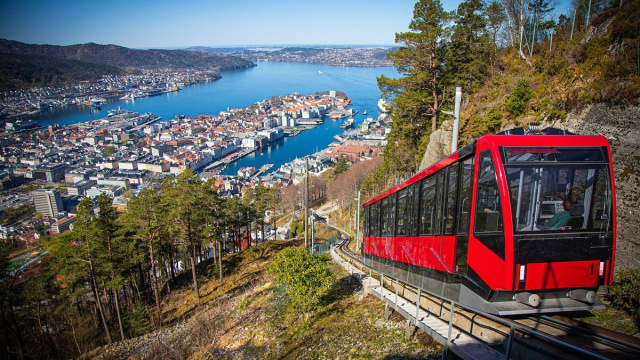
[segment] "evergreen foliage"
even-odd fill
[[[502,112],[499,110],[494,108],[488,111],[486,117],[485,122],[487,126],[489,131],[494,133],[498,131],[498,130],[502,124],[502,120],[503,116]]]
[[[153,325],[150,320],[149,312],[147,308],[144,304],[139,303],[134,305],[132,311],[128,315],[126,321],[126,330],[128,337],[132,338],[146,334],[153,330]]]
[[[505,103],[505,109],[514,116],[516,117],[524,113],[527,105],[532,96],[532,92],[528,82],[525,80],[519,80],[514,89],[510,95],[507,99]]]
[[[344,172],[348,169],[348,164],[346,159],[342,153],[339,157],[337,162],[333,170],[333,172],[336,177]]]
[[[613,284],[609,288],[608,296],[611,300],[614,306],[625,311],[632,316],[636,323],[636,327],[640,329],[640,270],[638,269],[619,270],[616,274],[616,279]]]
[[[413,172],[428,144],[428,135],[436,129],[441,103],[442,86],[440,82],[446,71],[444,64],[446,52],[446,40],[450,34],[449,24],[453,16],[443,10],[441,3],[436,0],[420,0],[415,5],[413,18],[409,25],[410,32],[397,33],[395,42],[404,45],[387,55],[403,78],[393,79],[382,76],[377,80],[384,97],[389,98],[393,109],[392,115],[393,123],[392,131],[388,137],[388,144],[385,150],[385,157],[390,166],[401,171]]]
[[[282,289],[286,293],[288,300],[288,309],[293,312],[307,312],[313,310],[320,304],[322,296],[328,291],[329,287],[334,281],[334,275],[327,269],[326,259],[318,255],[312,255],[308,250],[303,247],[288,247],[276,255],[272,263],[268,269],[268,273],[276,276],[275,284]]]
[[[461,2],[456,13],[456,25],[454,26],[448,50],[447,69],[451,77],[450,82],[452,86],[461,86],[464,93],[472,93],[478,90],[489,77],[491,69],[491,57],[493,44],[491,34],[487,32],[488,21],[485,16],[486,8],[481,0],[469,0]]]

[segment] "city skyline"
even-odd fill
[[[336,45],[394,45],[395,33],[407,31],[416,0],[399,0],[395,1],[371,0],[307,2],[303,3],[289,0],[273,2],[242,0],[233,2],[196,0],[187,2],[142,0],[134,2],[119,0],[108,2],[92,2],[72,0],[53,2],[42,0],[26,0],[22,1],[0,0],[0,38],[35,44],[68,45],[92,42],[100,44],[111,44],[133,48],[174,48],[194,46],[209,46],[213,47],[287,45],[297,44]],[[442,1],[445,11],[455,10],[462,0]],[[555,12],[562,12],[568,0],[561,0]]]

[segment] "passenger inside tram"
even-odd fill
[[[570,199],[565,199],[563,202],[563,211],[555,213],[549,220],[545,221],[542,225],[537,226],[548,230],[555,230],[565,226],[568,222],[571,216],[570,211],[571,207],[573,204]]]

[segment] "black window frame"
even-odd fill
[[[447,171],[445,177],[447,185],[444,200],[444,213],[443,211],[444,218],[443,233],[446,235],[452,235],[456,233],[456,221],[458,201],[459,175],[458,169],[459,169],[458,163],[455,163],[447,167]],[[454,174],[454,179],[452,179],[452,174]]]
[[[434,174],[421,181],[420,191],[421,195],[420,196],[421,201],[419,224],[420,222],[419,231],[419,236],[425,236],[434,235],[434,222],[430,216],[429,219],[429,225],[428,230],[425,226],[426,215],[428,211],[426,210],[432,209],[431,213],[436,212],[437,184],[437,178]],[[429,194],[425,194],[425,188],[428,192],[430,186],[433,186],[433,197],[428,196]],[[433,205],[427,209],[427,204],[431,204]]]
[[[408,209],[409,187],[407,187],[397,192],[396,208],[395,227],[395,236],[407,236]]]

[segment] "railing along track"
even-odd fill
[[[486,346],[500,353],[502,359],[520,359],[539,358],[568,360],[573,359],[640,359],[640,340],[614,331],[555,317],[545,316],[514,318],[503,318],[469,309],[460,304],[444,299],[372,269],[361,263],[360,256],[349,249],[348,240],[337,246],[338,251],[347,258],[348,262],[364,274],[358,277],[365,289],[367,278],[379,279],[382,288],[388,288],[396,294],[396,298],[405,301],[404,296],[413,297],[413,302],[420,305],[416,309],[416,313],[424,311],[449,323],[449,335],[452,328],[466,333],[481,342]],[[418,324],[418,316],[408,315],[407,320]],[[446,350],[452,340],[450,335],[445,341]],[[398,310],[398,305],[394,304],[394,309]],[[475,358],[462,355],[463,358]],[[425,310],[425,303],[429,304]]]

